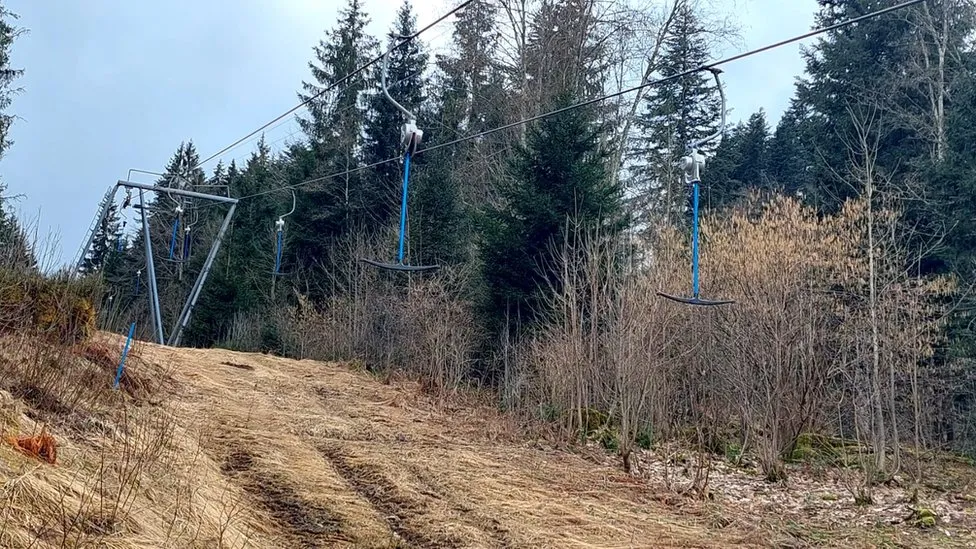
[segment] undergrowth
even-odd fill
[[[35,272],[0,268],[0,442],[0,547],[101,547],[120,537],[141,536],[167,546],[192,547],[220,547],[247,539],[234,520],[215,515],[203,504],[197,477],[200,453],[195,436],[180,431],[170,403],[172,379],[162,367],[145,359],[143,346],[135,341],[128,354],[126,366],[117,389],[114,384],[123,344],[119,338],[95,335],[94,295],[100,290],[97,282],[87,279],[49,278]],[[231,492],[206,499],[211,502],[240,498]],[[146,507],[159,507],[152,513],[136,513]]]

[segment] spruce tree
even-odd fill
[[[929,175],[932,184],[934,204],[941,206],[941,211],[932,215],[936,221],[949,228],[943,242],[927,260],[924,265],[926,271],[955,273],[961,280],[976,280],[976,170],[976,75],[976,51],[967,56],[973,70],[970,76],[962,78],[956,87],[954,100],[948,116],[948,149],[945,160],[937,165]],[[976,355],[976,324],[974,320],[976,305],[972,297],[967,297],[965,303],[957,308],[949,318],[950,355],[954,357],[971,357]]]
[[[9,130],[15,118],[8,110],[12,103],[13,96],[17,91],[13,86],[14,81],[23,74],[23,70],[10,67],[10,50],[15,40],[24,30],[12,25],[17,16],[0,3],[0,159],[13,142],[9,137]],[[28,236],[18,220],[7,208],[3,198],[7,186],[0,181],[0,247],[2,251],[1,265],[16,268],[36,269],[37,265]]]
[[[314,47],[315,60],[308,64],[315,82],[302,81],[303,92],[299,92],[300,99],[307,102],[308,117],[298,117],[299,125],[313,144],[327,146],[335,144],[334,140],[357,145],[363,122],[363,114],[358,103],[362,94],[369,88],[368,74],[362,73],[351,77],[336,88],[326,92],[335,83],[351,74],[372,57],[376,48],[376,41],[364,31],[370,21],[359,0],[348,0],[347,7],[339,12],[340,19],[336,28],[326,32],[326,38]]]
[[[746,125],[740,123],[726,129],[722,140],[715,149],[713,155],[707,157],[704,169],[701,174],[702,184],[700,188],[701,198],[701,206],[708,209],[719,208],[732,202],[742,191],[742,183],[736,179],[736,173],[743,161],[743,144],[746,133]],[[690,223],[691,219],[690,207],[685,210],[685,221]],[[689,205],[691,199],[689,194],[687,198]]]
[[[836,175],[847,173],[849,160],[848,143],[855,138],[854,124],[849,109],[869,109],[890,110],[895,108],[893,91],[897,85],[897,75],[903,72],[910,54],[909,47],[910,24],[904,14],[893,14],[868,20],[832,32],[803,53],[806,64],[806,75],[798,82],[797,97],[811,112],[810,120],[817,162],[812,165],[812,176],[817,182],[811,201],[825,212],[839,209],[844,200],[853,196],[856,190]],[[878,152],[878,167],[895,178],[910,165],[904,161],[925,152],[919,141],[904,131],[884,131]],[[818,26],[829,26],[889,6],[889,0],[818,0],[821,7],[817,17]]]
[[[370,19],[363,10],[361,0],[348,0],[347,6],[341,11],[338,23],[314,49],[315,58],[309,65],[314,82],[303,82],[299,97],[307,103],[308,115],[297,119],[308,140],[308,152],[314,161],[312,165],[303,164],[295,174],[304,177],[346,172],[340,177],[324,179],[306,187],[299,211],[295,215],[295,221],[305,227],[300,236],[301,245],[308,258],[306,266],[310,268],[316,263],[329,263],[334,251],[335,240],[365,226],[375,197],[362,171],[349,172],[362,166],[365,116],[363,101],[365,92],[372,87],[372,74],[365,71],[349,78],[336,88],[326,92],[332,85],[353,73],[373,57],[377,48],[376,40],[365,32]]]
[[[271,284],[275,249],[274,222],[278,216],[287,212],[281,204],[287,195],[287,208],[291,207],[291,194],[270,192],[280,186],[279,163],[262,137],[241,171],[232,163],[224,177],[233,196],[258,195],[238,203],[232,223],[221,250],[221,256],[204,289],[184,338],[187,345],[208,346],[217,343],[222,334],[228,333],[236,314],[265,314],[271,307]],[[216,208],[221,220],[227,211]]]
[[[552,98],[564,92],[572,93],[580,99],[588,99],[602,94],[604,90],[603,69],[605,65],[607,49],[607,40],[587,35],[589,25],[593,24],[591,3],[579,1],[543,2],[531,21],[524,50],[526,78],[526,88],[518,92],[530,95],[536,107],[541,107],[551,102]]]
[[[481,253],[489,300],[487,304],[491,328],[497,328],[506,317],[523,319],[531,324],[538,313],[542,294],[551,284],[558,290],[561,284],[558,268],[553,265],[550,253],[554,246],[562,246],[568,223],[580,231],[570,231],[571,235],[582,234],[601,228],[604,237],[613,238],[622,231],[626,224],[622,214],[622,191],[606,173],[607,154],[600,146],[600,129],[595,125],[593,113],[583,107],[544,119],[528,130],[525,146],[518,148],[510,165],[510,177],[500,188],[502,205],[487,209],[484,220]],[[556,109],[573,104],[575,97],[563,93],[551,107]]]
[[[0,266],[20,270],[36,271],[38,266],[30,238],[18,219],[0,202]],[[0,193],[3,192],[4,187],[0,185]]]
[[[769,159],[768,174],[773,184],[787,194],[807,197],[816,195],[816,189],[812,171],[815,160],[813,145],[814,137],[811,132],[812,126],[808,107],[794,98],[789,107],[780,120],[770,141],[768,151]]]
[[[17,15],[7,10],[5,6],[0,3],[0,159],[4,152],[12,143],[9,137],[9,129],[16,117],[8,112],[13,96],[17,91],[13,86],[14,81],[23,74],[23,69],[15,69],[10,66],[10,52],[14,41],[24,30],[12,25]]]
[[[761,108],[757,113],[752,114],[746,124],[740,145],[741,161],[735,173],[735,179],[739,180],[744,186],[761,188],[767,186],[768,150],[769,129],[764,112]]]
[[[641,220],[646,221],[647,212],[653,212],[653,217],[676,220],[676,214],[682,210],[687,198],[687,190],[681,173],[676,164],[687,151],[688,144],[709,135],[717,130],[720,118],[721,100],[712,76],[707,72],[701,71],[653,87],[646,97],[643,110],[636,120],[640,135],[632,152],[636,187],[630,191],[638,196],[639,210],[645,210]],[[710,57],[704,29],[691,7],[686,4],[679,8],[670,30],[663,44],[659,70],[655,76],[662,79],[705,65]],[[710,156],[714,150],[715,144],[705,144],[701,151]]]
[[[474,217],[481,205],[489,202],[504,171],[500,160],[517,132],[513,129],[424,153],[417,158],[422,162],[411,182],[413,190],[410,215],[412,254],[423,263],[453,264],[473,258]],[[438,57],[429,96],[420,114],[427,145],[432,146],[499,126],[509,121],[513,115],[504,82],[505,78],[496,63],[499,35],[496,24],[497,6],[489,0],[476,0],[458,13],[452,36],[452,49]]]
[[[707,163],[703,177],[703,188],[707,189],[708,197],[706,203],[708,207],[717,208],[733,203],[744,196],[751,189],[764,189],[770,186],[768,171],[768,151],[769,131],[764,112],[760,111],[751,115],[746,124],[734,129],[718,148],[713,159]]]
[[[102,222],[96,230],[89,252],[84,259],[80,271],[85,274],[93,274],[102,271],[107,261],[112,254],[119,252],[118,245],[122,238],[121,224],[117,205],[114,202],[108,205],[108,209]]]
[[[508,108],[502,83],[503,77],[496,64],[499,40],[499,32],[496,25],[497,6],[491,0],[476,0],[458,13],[453,32],[453,49],[448,53],[437,57],[437,64],[440,74],[437,89],[437,100],[440,106],[437,126],[450,132],[462,131],[474,133],[498,126]],[[437,128],[431,128],[431,132],[437,132]]]

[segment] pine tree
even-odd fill
[[[630,191],[638,197],[635,209],[654,213],[656,217],[673,220],[686,201],[687,190],[681,173],[676,163],[685,154],[690,143],[714,133],[718,128],[721,105],[720,97],[710,74],[702,71],[655,86],[646,96],[644,109],[636,121],[641,136],[631,154],[633,158],[636,188]],[[691,7],[687,4],[678,10],[673,25],[662,46],[661,67],[656,76],[663,79],[704,65],[709,59],[709,50],[703,28]],[[715,144],[705,144],[701,150],[709,157],[714,150]],[[647,222],[647,213],[640,220]]]
[[[551,246],[563,244],[564,231],[569,222],[583,234],[602,227],[604,236],[612,238],[624,229],[625,221],[622,215],[622,193],[606,172],[607,153],[602,150],[599,141],[600,130],[593,122],[593,113],[583,109],[577,109],[544,119],[528,131],[525,147],[518,147],[510,168],[511,179],[501,187],[502,205],[488,209],[485,216],[481,251],[484,274],[489,296],[488,313],[494,328],[508,315],[530,321],[538,314],[541,294],[551,283],[558,289],[560,285],[558,271],[550,262]],[[574,96],[564,94],[551,106],[554,110],[574,103]]]

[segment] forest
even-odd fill
[[[354,72],[420,28],[410,0],[399,6],[393,28],[380,37],[367,33],[370,17],[361,0],[348,0],[310,53],[308,79],[295,83],[301,135],[277,152],[261,136],[246,160],[204,169],[192,138],[178,144],[154,183],[164,192],[118,196],[98,230],[80,271],[104,284],[99,327],[122,334],[135,321],[139,339],[152,340],[143,221],[151,233],[163,328],[170,333],[227,212],[227,206],[168,194],[164,189],[188,189],[240,199],[182,343],[359,364],[374,373],[402,372],[420,379],[433,394],[485,390],[502,410],[551,425],[567,439],[594,439],[619,455],[628,470],[633,449],[681,439],[730,456],[755,455],[768,479],[784,478],[785,464],[810,445],[811,436],[861,443],[862,496],[893,474],[923,474],[907,452],[936,448],[976,455],[976,347],[972,288],[976,266],[976,13],[972,0],[929,0],[828,32],[804,44],[804,68],[784,116],[772,127],[762,109],[702,147],[701,294],[736,301],[720,307],[695,307],[663,299],[657,292],[685,295],[690,287],[689,188],[678,164],[690,143],[719,130],[723,105],[708,65],[739,30],[722,3],[703,0],[472,0],[447,21],[449,46],[436,56],[422,34],[389,53],[389,94],[415,114],[425,139],[411,166],[406,258],[413,265],[440,265],[435,272],[410,273],[382,271],[361,260],[392,261],[396,252],[404,164],[400,132],[405,117],[380,91],[381,64]],[[892,0],[818,0],[816,27],[828,27],[899,3]]]

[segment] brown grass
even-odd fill
[[[430,397],[416,381],[393,379],[386,385],[371,375],[334,364],[217,350],[166,349],[143,343],[139,370],[154,380],[164,379],[172,399],[156,398],[140,403],[121,394],[118,402],[95,409],[85,434],[60,423],[49,428],[59,442],[59,467],[48,467],[11,449],[0,450],[0,546],[7,547],[377,547],[763,547],[791,540],[805,547],[814,535],[799,540],[781,523],[740,519],[743,508],[731,500],[699,501],[670,495],[655,475],[638,478],[625,475],[606,453],[588,448],[558,449],[544,439],[528,438],[514,420],[468,394],[449,399]],[[8,431],[36,432],[38,424],[28,416],[29,407],[8,395],[0,399],[0,417]],[[870,546],[874,530],[834,526],[823,546]],[[938,532],[905,537],[919,547]],[[111,349],[121,345],[121,337],[107,336],[99,340]],[[775,518],[775,507],[755,512]]]

